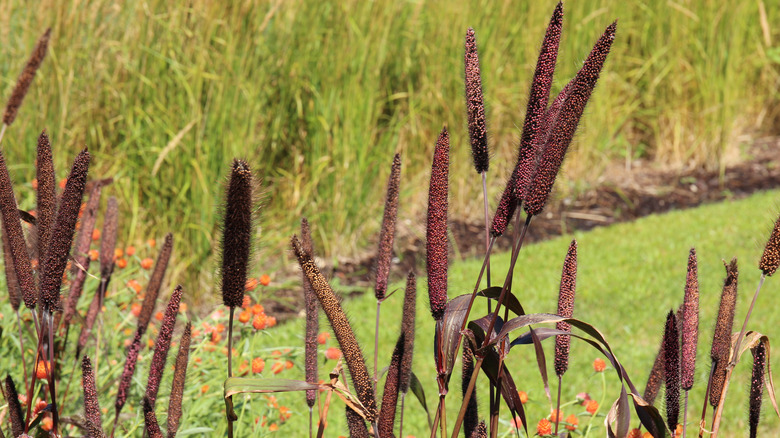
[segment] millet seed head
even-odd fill
[[[428,205],[426,240],[426,254],[430,308],[433,318],[438,321],[443,318],[447,302],[448,243],[447,236],[448,192],[449,148],[449,137],[446,127],[441,132],[435,148],[430,183]]]
[[[379,246],[377,254],[376,269],[376,278],[375,295],[378,300],[382,300],[386,294],[396,227],[396,223],[399,198],[400,174],[401,163],[399,154],[395,154],[392,165],[387,187],[383,219],[379,239]]]
[[[229,307],[240,307],[242,303],[247,276],[247,268],[251,249],[252,233],[252,175],[247,162],[240,160],[233,160],[231,175],[228,183],[224,213],[224,225],[222,239],[221,285],[223,304]]]
[[[780,216],[778,218],[767,242],[763,253],[759,263],[759,268],[765,276],[770,276],[775,273],[780,263]]]
[[[722,291],[713,337],[711,352],[712,368],[713,366],[709,395],[709,401],[711,406],[715,407],[719,404],[726,376],[727,368],[730,357],[732,331],[738,292],[738,270],[737,259],[733,258],[729,264],[724,263],[726,274]]]
[[[550,127],[548,138],[541,155],[532,181],[528,187],[524,207],[527,215],[538,215],[542,210],[552,189],[559,170],[590,96],[595,87],[601,71],[615,37],[616,21],[607,28],[590,53],[583,66],[577,74],[554,125]]]
[[[63,192],[61,196],[58,210],[42,265],[42,273],[40,281],[40,298],[43,308],[49,312],[61,309],[60,290],[64,273],[70,253],[76,226],[88,175],[90,156],[89,152],[84,148],[77,156],[74,161]]]
[[[3,153],[0,150],[0,212],[2,219],[3,233],[7,236],[10,256],[19,290],[26,307],[31,309],[35,307],[38,296],[26,243],[21,225],[19,212],[15,198],[12,185]]]
[[[500,199],[493,218],[490,231],[491,236],[496,237],[501,236],[505,231],[517,208],[519,200],[516,191],[516,183],[519,171],[518,167],[516,167],[507,183]]]
[[[143,335],[143,331],[140,328],[136,330],[133,341],[127,349],[126,354],[126,359],[123,371],[120,380],[115,407],[118,416],[127,400],[130,388],[132,377],[133,377],[137,361],[141,348],[141,340]]]
[[[164,370],[177,316],[182,295],[182,288],[179,284],[173,292],[170,299],[163,317],[157,338],[154,345],[154,351],[150,368],[145,397],[149,400],[153,409]]]
[[[177,432],[182,414],[182,410],[183,394],[185,385],[191,339],[191,322],[188,321],[180,340],[179,350],[177,355],[171,391],[169,399],[169,404],[167,422],[167,438],[174,438]]]
[[[515,182],[517,194],[522,200],[526,200],[531,185],[534,177],[543,145],[541,141],[542,128],[544,121],[555,70],[562,28],[563,12],[563,6],[559,1],[552,15],[542,44],[532,82],[520,144],[518,156],[518,177]]]
[[[36,191],[37,198],[36,204],[37,251],[39,260],[44,260],[45,254],[55,217],[56,209],[56,182],[53,164],[52,151],[49,138],[45,131],[42,131],[38,139],[36,165],[36,176],[38,184]]]
[[[472,28],[468,28],[465,40],[465,88],[468,126],[473,162],[477,173],[482,173],[487,171],[489,167],[489,160],[486,123],[479,59],[475,33]]]
[[[689,254],[683,306],[682,320],[681,347],[681,386],[683,390],[687,391],[691,389],[694,382],[696,351],[698,336],[699,314],[699,289],[697,273],[697,264],[696,251],[692,248]]]
[[[363,405],[366,410],[366,419],[372,423],[377,420],[377,409],[372,379],[369,375],[365,362],[364,356],[350,324],[333,290],[309,254],[305,253],[302,245],[297,236],[293,236],[290,241],[302,271],[306,276],[319,301],[321,307],[328,318],[350,372],[358,399]]]
[[[16,118],[19,109],[40,66],[46,55],[51,33],[51,28],[48,28],[39,39],[25,67],[20,75],[9,99],[7,103],[3,117],[3,124],[10,126]]]
[[[171,257],[173,246],[173,234],[167,233],[165,238],[148,283],[141,310],[138,319],[138,329],[144,331],[146,330],[154,312],[159,293],[168,264]]]
[[[567,318],[571,318],[573,314],[576,286],[577,264],[577,244],[576,240],[572,240],[568,249],[566,257],[563,266],[559,293],[558,306],[558,315]],[[570,346],[570,336],[566,335],[557,335],[555,346],[555,367],[556,375],[560,377],[565,373],[568,367],[568,362]],[[567,322],[561,321],[556,324],[556,329],[567,332],[571,332],[571,325]]]
[[[385,384],[382,399],[381,408],[379,413],[378,424],[379,436],[393,436],[393,430],[395,422],[400,382],[401,363],[406,343],[404,339],[405,335],[402,331],[399,337],[393,351],[388,369],[386,375]]]
[[[765,376],[766,360],[766,348],[763,341],[751,350],[753,357],[753,363],[752,376],[749,397],[749,434],[750,438],[756,438],[760,416]]]
[[[664,344],[665,378],[667,419],[667,424],[670,430],[674,430],[678,423],[680,408],[680,374],[679,351],[679,335],[675,318],[674,312],[670,310],[665,327]]]
[[[8,374],[5,379],[5,390],[4,395],[8,406],[9,418],[11,425],[12,436],[19,437],[24,433],[25,425],[24,418],[18,396],[18,393],[13,380]]]
[[[408,391],[411,378],[415,335],[416,303],[416,277],[411,271],[407,277],[403,308],[401,332],[404,334],[405,345],[403,351],[403,355],[401,363],[400,380],[400,389],[405,395]]]
[[[88,435],[96,438],[103,437],[101,415],[95,378],[90,358],[85,355],[82,359],[82,385],[84,396],[84,408],[87,427]]]

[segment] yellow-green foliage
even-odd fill
[[[302,213],[311,219],[325,255],[345,254],[355,250],[342,242],[363,242],[378,231],[383,187],[388,159],[400,151],[405,171],[401,186],[401,219],[424,215],[424,189],[436,134],[446,122],[452,134],[453,216],[481,213],[480,188],[470,168],[463,84],[463,41],[467,26],[474,27],[479,44],[492,160],[492,193],[499,191],[514,159],[530,79],[545,26],[556,2],[517,2],[381,1],[309,2],[304,1],[178,2],[155,0],[117,4],[108,0],[27,2],[12,0],[0,4],[0,99],[7,97],[38,37],[48,25],[53,28],[50,52],[3,144],[9,164],[32,163],[35,138],[46,127],[57,155],[57,174],[64,177],[65,159],[86,145],[94,155],[95,175],[113,176],[125,215],[123,241],[145,240],[171,230],[179,235],[179,275],[191,263],[201,267],[215,241],[215,212],[226,167],[234,156],[246,158],[257,170],[269,195],[263,210],[267,247],[284,248]],[[734,155],[740,135],[776,127],[780,8],[768,0],[587,2],[567,1],[554,93],[573,75],[604,28],[617,17],[620,30],[567,165],[569,177],[581,179],[611,159],[646,156],[667,164],[704,163],[715,168]],[[18,183],[33,179],[32,166],[11,168]]]

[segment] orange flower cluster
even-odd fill
[[[247,324],[251,322],[253,328],[258,331],[275,326],[278,323],[275,317],[267,315],[263,306],[258,303],[252,304],[251,296],[245,295],[241,306],[243,310],[238,314],[238,320],[243,324]]]
[[[264,274],[257,278],[251,277],[246,279],[245,290],[246,292],[250,292],[255,290],[258,285],[267,286],[270,284],[271,280],[270,275]]]

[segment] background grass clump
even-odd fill
[[[382,187],[369,182],[385,179],[387,157],[400,151],[405,164],[400,217],[415,220],[423,214],[424,183],[435,138],[442,121],[450,127],[454,157],[453,215],[467,218],[480,212],[477,184],[471,184],[465,123],[462,117],[462,38],[468,25],[474,27],[479,41],[494,167],[492,171],[503,180],[514,161],[529,80],[539,43],[537,37],[553,2],[391,2],[315,2],[253,1],[225,4],[200,0],[186,5],[155,0],[119,5],[103,0],[85,3],[44,1],[33,6],[16,0],[0,5],[0,89],[7,95],[34,40],[47,25],[54,28],[49,56],[15,126],[3,143],[10,163],[25,163],[39,130],[45,126],[56,149],[90,148],[98,174],[113,176],[125,215],[122,238],[130,242],[145,240],[152,230],[174,230],[181,245],[173,277],[193,290],[211,282],[212,269],[201,270],[198,277],[181,278],[191,265],[202,266],[214,244],[220,173],[235,155],[255,163],[269,194],[264,204],[264,246],[280,253],[299,216],[306,214],[322,233],[313,237],[327,258],[354,254],[377,232]],[[616,46],[578,142],[589,146],[578,148],[567,162],[568,174],[578,181],[593,182],[609,162],[650,158],[660,165],[722,167],[739,156],[740,145],[756,135],[777,134],[780,75],[780,8],[772,2],[728,0],[716,4],[703,0],[684,2],[634,2],[569,2],[557,78],[568,78],[577,70],[604,17],[619,17],[621,45]],[[12,168],[16,181],[31,181],[33,167]],[[572,191],[571,183],[558,186]]]

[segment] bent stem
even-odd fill
[[[701,417],[699,424],[699,429],[698,438],[702,438],[705,431],[706,421],[706,415],[708,407],[708,396],[710,392],[715,368],[716,367],[712,366],[710,372],[707,387],[705,394],[708,394],[704,398]]]
[[[713,420],[712,431],[712,438],[717,438],[722,414],[725,404],[725,400],[733,371],[736,364],[740,346],[747,329],[747,324],[754,308],[759,293],[766,278],[766,274],[762,273],[758,286],[752,300],[741,329],[731,353],[731,358],[727,367],[725,380],[722,391],[719,404]]]

